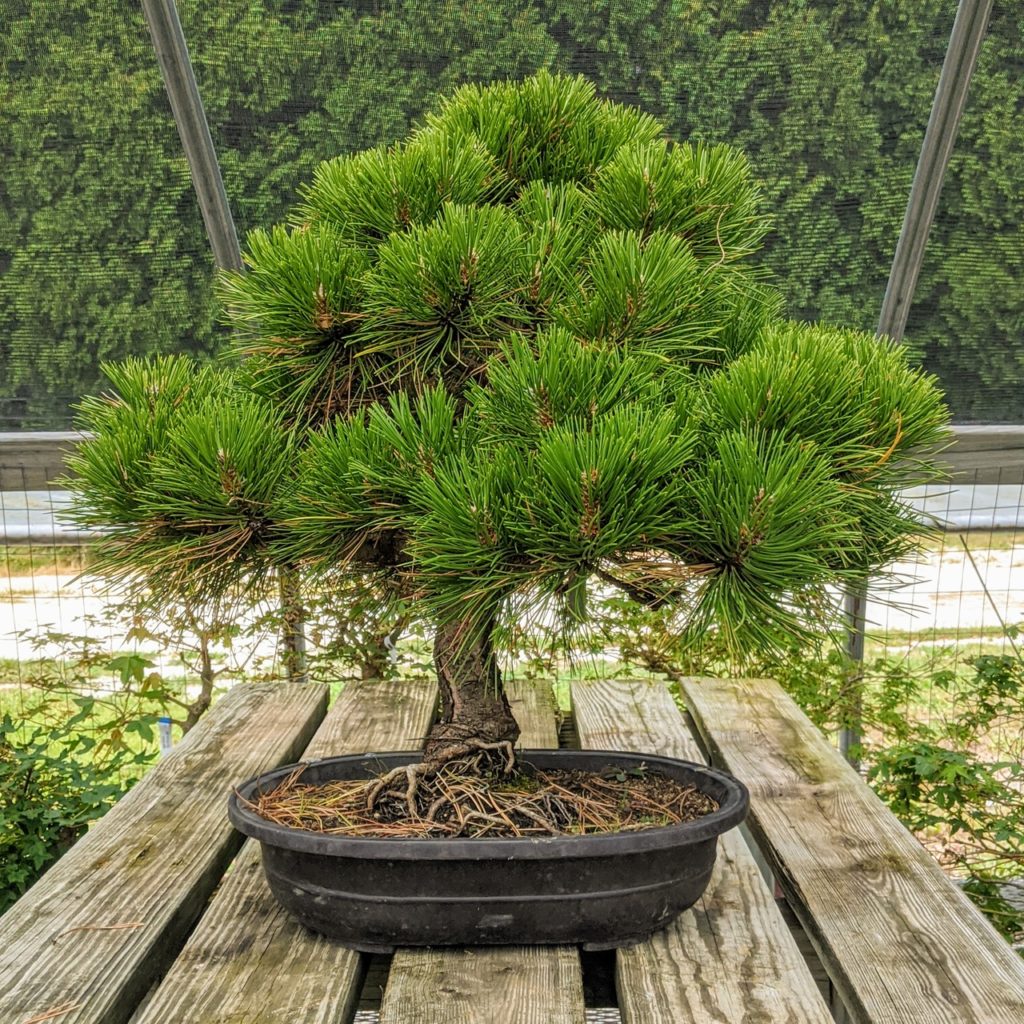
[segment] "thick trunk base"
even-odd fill
[[[489,630],[473,632],[465,621],[439,627],[435,638],[434,659],[442,701],[442,714],[428,735],[423,763],[439,765],[487,749],[510,748],[518,739],[520,731],[503,690],[501,677],[491,642]]]
[[[506,697],[488,629],[474,631],[466,621],[437,628],[434,649],[434,660],[442,702],[441,717],[429,730],[422,761],[394,769],[369,786],[365,804],[371,812],[382,797],[390,793],[404,799],[412,819],[418,818],[416,802],[422,780],[429,778],[447,765],[462,761],[464,770],[480,772],[496,767],[508,774],[515,768],[514,744],[521,734]]]

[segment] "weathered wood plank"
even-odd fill
[[[748,783],[752,797],[750,826],[854,1020],[860,1024],[1014,1024],[1024,1020],[1024,963],[1009,947],[783,691],[772,681],[696,679],[683,682],[687,703],[714,760]]]
[[[82,435],[74,432],[0,432],[0,491],[46,490],[52,482],[66,474],[65,457],[75,449]]]
[[[585,1017],[579,955],[573,947],[482,947],[464,950],[402,950],[395,955],[380,1011],[380,1024],[561,1024],[583,1024]]]
[[[548,683],[517,679],[506,679],[505,688],[513,714],[521,730],[519,746],[526,748],[558,748],[558,729],[554,693]]]
[[[380,1012],[380,1024],[476,1024],[483,1021],[522,1024],[582,1024],[584,1017],[582,974],[577,949],[565,947],[507,947],[469,950],[399,950],[394,957]],[[553,695],[549,685],[509,679],[505,684],[512,710],[521,729],[520,745],[529,748],[557,747],[558,738]]]
[[[715,869],[707,891],[697,904],[649,941],[617,952],[617,987],[624,1024],[659,1024],[666,1021],[683,1021],[695,1024],[831,1024],[830,1013],[743,839],[736,830],[721,837]],[[635,680],[573,683],[572,696],[577,728],[583,748],[628,750],[705,761],[663,683]]]
[[[204,916],[148,1006],[133,1024],[278,1024],[294,1021],[304,1024],[340,1024],[348,1019],[357,998],[363,973],[363,957],[305,929],[283,911],[270,893],[262,872],[258,843],[248,841]],[[303,755],[308,758],[420,748],[437,706],[436,681],[424,678],[387,681],[373,680],[348,684]]]
[[[226,802],[231,786],[249,776],[295,759],[325,714],[327,690],[319,686],[244,684],[222,697],[203,721],[89,832],[0,920],[0,1022],[16,1024],[64,1005],[59,1024],[122,1024],[171,961],[239,845],[240,838],[227,821]]]

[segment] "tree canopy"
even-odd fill
[[[108,368],[115,390],[84,402],[82,425],[93,434],[73,459],[80,523],[109,530],[101,566],[114,575],[144,574],[155,586],[189,586],[207,595],[286,565],[365,582],[386,595],[416,600],[435,623],[469,621],[485,628],[539,606],[583,620],[587,581],[594,578],[648,605],[680,604],[698,635],[714,628],[736,651],[773,648],[828,622],[815,618],[828,586],[876,571],[912,546],[920,524],[897,490],[933,477],[926,455],[944,439],[946,410],[934,380],[909,364],[905,350],[865,333],[785,320],[780,297],[751,258],[771,227],[746,157],[724,144],[673,143],[657,120],[631,107],[601,101],[587,79],[541,73],[525,80],[459,88],[403,142],[329,160],[316,168],[288,223],[249,234],[246,272],[223,274],[219,288],[232,323],[239,369],[200,369],[185,357],[135,360]]]

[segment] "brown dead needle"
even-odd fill
[[[717,803],[705,794],[654,771],[610,769],[602,773],[536,769],[524,764],[510,775],[482,770],[480,755],[447,765],[432,776],[421,779],[414,798],[415,816],[410,814],[408,789],[401,785],[380,792],[369,811],[366,798],[377,779],[343,780],[317,784],[302,783],[300,767],[277,788],[245,803],[258,815],[282,826],[325,834],[385,838],[520,838],[556,835],[578,835],[641,830],[692,821],[717,809]]]
[[[40,1014],[27,1019],[21,1024],[42,1024],[42,1022],[52,1020],[81,1007],[83,1004],[70,1001],[54,1007]]]

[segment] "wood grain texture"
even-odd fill
[[[649,941],[617,952],[616,965],[620,1008],[625,1024],[659,1024],[669,1021],[716,1024],[832,1024],[830,1013],[747,847],[737,830],[720,837],[717,861],[709,887],[697,904]],[[572,696],[578,734],[584,748],[647,752],[704,762],[697,746],[663,682],[618,680],[573,683]]]
[[[768,857],[789,899],[856,1023],[866,1024],[1020,1024],[1024,1019],[1024,963],[1009,947],[783,691],[773,681],[696,679],[683,683],[687,702],[714,760],[744,780],[752,792],[751,828]]]
[[[340,1024],[348,1020],[357,998],[363,974],[363,957],[300,926],[280,907],[270,893],[263,876],[258,843],[249,840],[207,911],[149,1004],[132,1024],[307,1024]],[[346,686],[304,754],[305,759],[420,748],[437,706],[437,688],[433,679],[357,681]]]
[[[558,744],[558,731],[554,695],[549,683],[529,680],[507,679],[504,684],[513,714],[522,731],[517,745],[524,748],[556,748]]]
[[[466,950],[401,950],[395,957],[381,1007],[379,1024],[522,1024],[583,1024],[585,1016],[579,956],[574,948],[524,947],[475,948]]]
[[[272,684],[239,684],[217,702],[204,720],[91,830],[0,920],[0,1022],[16,1024],[64,1005],[73,1007],[56,1018],[60,1024],[123,1024],[153,983],[166,969],[242,840],[227,821],[226,802],[231,786],[249,776],[296,759],[325,714],[327,694],[325,687]]]
[[[258,843],[248,840],[205,915],[143,1011],[132,1020],[132,1024],[240,1024],[272,1024],[295,1021],[304,1024],[340,1024],[347,1019],[358,995],[363,972],[360,955],[306,930],[286,914],[269,893],[263,873]]]
[[[438,699],[436,682],[431,676],[393,680],[359,680],[348,683],[303,756],[308,760],[326,757],[374,752],[407,751],[421,749],[436,712]]]
[[[380,1011],[380,1024],[582,1024],[584,1017],[582,974],[577,950],[569,947],[509,947],[467,950],[398,950],[394,956]],[[520,746],[530,748],[556,747],[558,740],[553,695],[549,685],[507,679],[506,688],[513,713],[521,729]]]

